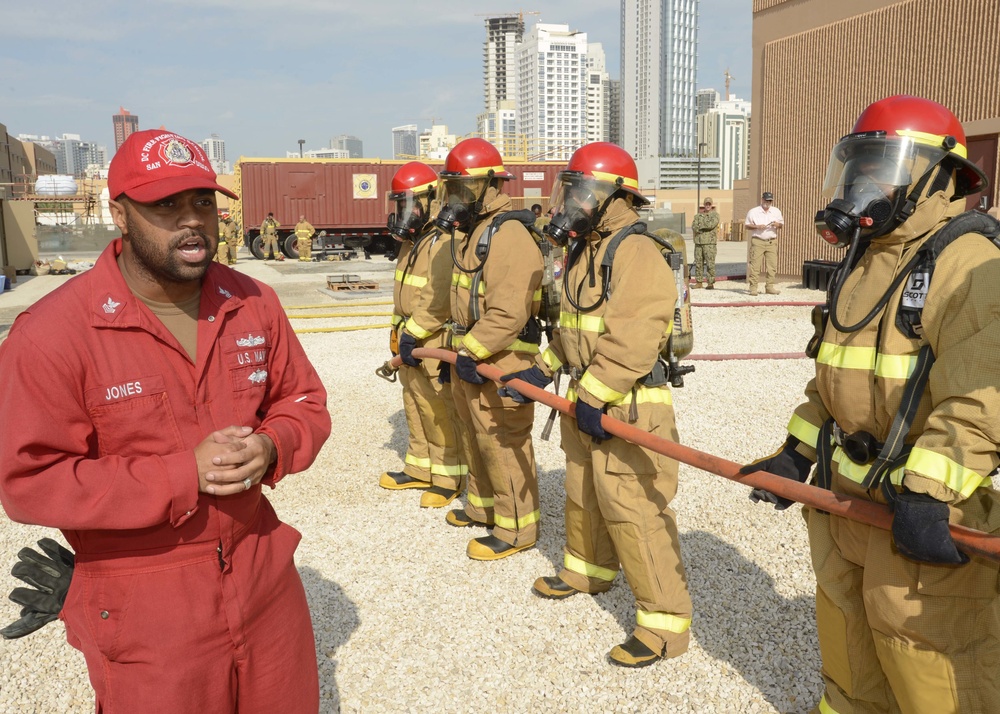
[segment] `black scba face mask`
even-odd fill
[[[549,223],[545,225],[543,232],[550,237],[559,245],[566,245],[570,239],[591,233],[592,227],[592,217],[578,209],[567,212],[560,212],[554,215]]]
[[[435,225],[444,231],[461,230],[467,230],[470,226],[473,216],[473,212],[468,205],[461,203],[452,203],[442,207],[435,219]]]
[[[402,215],[399,210],[389,215],[387,221],[387,227],[390,233],[398,240],[411,240],[415,238],[427,223],[422,204],[417,203]]]

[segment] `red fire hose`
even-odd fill
[[[812,307],[825,304],[824,302],[794,301],[786,300],[784,301],[759,301],[731,302],[691,303],[691,307],[704,308],[757,307],[784,306],[805,306]]]
[[[609,433],[689,465],[750,487],[764,489],[778,496],[792,500],[825,512],[886,530],[891,530],[892,514],[887,507],[874,502],[849,497],[763,471],[745,475],[739,473],[741,465],[654,435],[605,415],[601,421],[602,427]],[[957,546],[966,553],[1000,561],[1000,538],[967,527],[951,524],[949,528]],[[561,412],[575,417],[575,405],[561,397],[515,378],[508,383],[525,396]],[[413,351],[413,357],[437,359],[454,364],[456,355],[451,350],[419,348]],[[482,376],[497,382],[504,373],[492,365],[479,364],[476,369]],[[397,355],[388,364],[398,368],[402,362]]]

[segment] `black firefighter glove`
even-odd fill
[[[0,630],[0,636],[6,639],[14,639],[30,634],[57,618],[64,604],[73,574],[75,560],[73,553],[52,539],[44,538],[37,542],[44,554],[27,547],[20,550],[18,554],[19,562],[14,565],[11,572],[17,578],[32,587],[19,587],[12,590],[8,599],[22,606],[21,618]]]
[[[601,424],[601,418],[604,414],[604,405],[600,408],[594,407],[579,399],[576,402],[576,417],[578,429],[582,432],[591,436],[594,440],[598,444],[605,440],[611,439],[613,435],[606,431]]]
[[[531,368],[505,375],[500,378],[505,385],[498,390],[498,395],[509,397],[514,401],[522,404],[526,404],[535,401],[519,393],[514,386],[506,385],[506,383],[513,379],[519,379],[539,389],[543,389],[552,382],[552,378],[546,375],[537,365],[533,365]]]
[[[439,368],[439,371],[437,379],[440,384],[451,384],[451,365],[447,362],[441,361]]]
[[[472,358],[466,354],[459,352],[456,359],[455,366],[456,372],[461,379],[472,384],[484,384],[487,380],[476,371],[477,362]]]
[[[414,358],[412,354],[413,349],[417,347],[417,343],[415,337],[404,331],[401,330],[398,343],[399,356],[404,364],[411,367],[418,367],[422,360]]]
[[[894,516],[892,524],[893,539],[901,555],[918,562],[941,564],[963,564],[968,562],[969,558],[958,550],[949,531],[949,506],[924,493],[903,492],[898,494],[894,502]]]
[[[746,475],[762,471],[769,472],[782,477],[802,483],[806,482],[810,474],[813,464],[808,458],[800,454],[794,448],[800,442],[797,438],[789,436],[782,448],[770,456],[765,457],[744,466],[739,470],[740,474]],[[755,503],[762,501],[774,504],[775,510],[782,511],[792,505],[794,501],[781,497],[763,489],[753,489],[748,497]]]

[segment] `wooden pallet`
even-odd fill
[[[339,291],[350,290],[354,291],[359,290],[376,290],[380,288],[377,282],[345,281],[333,281],[329,276],[327,285],[330,290]]]

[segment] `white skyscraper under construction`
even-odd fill
[[[621,0],[621,89],[623,146],[638,159],[660,156],[693,156],[696,152],[696,118],[697,22],[699,0]]]

